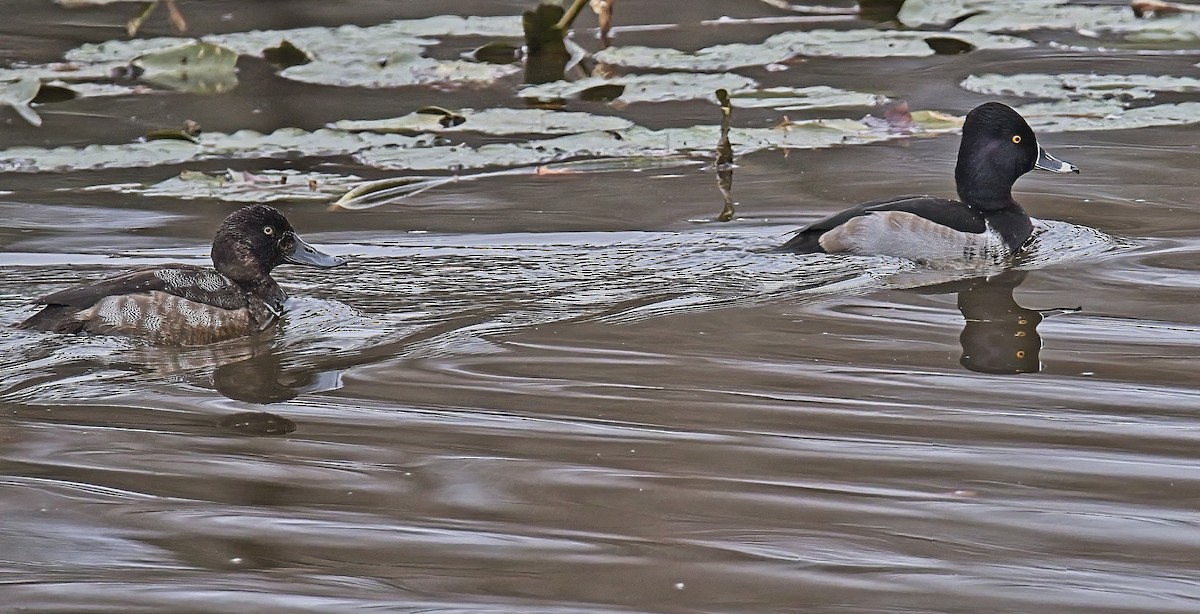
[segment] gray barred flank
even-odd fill
[[[900,211],[881,211],[855,217],[822,235],[819,240],[822,249],[830,253],[845,253],[865,255],[886,254],[920,262],[961,261],[965,258],[970,263],[980,264],[1000,262],[1010,255],[1002,238],[989,227],[987,232],[979,234],[962,232],[929,220],[916,214]]]

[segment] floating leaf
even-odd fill
[[[192,120],[186,120],[181,129],[165,129],[152,131],[142,138],[147,141],[154,140],[170,139],[177,140],[183,140],[195,143],[199,143],[198,137],[202,131],[200,125],[196,122]]]
[[[179,140],[160,140],[112,145],[90,145],[82,148],[68,147],[49,148],[29,147],[16,147],[0,151],[0,172],[55,172],[71,170],[118,168],[139,168],[214,159],[263,159],[289,157],[347,155],[372,147],[418,147],[429,142],[429,137],[412,137],[390,134],[356,133],[324,129],[310,132],[287,127],[266,135],[249,130],[229,134],[206,132],[198,137],[198,143]]]
[[[1200,92],[1200,79],[1188,77],[1139,75],[1105,75],[1065,73],[1056,75],[1034,74],[1003,75],[997,74],[971,75],[959,84],[965,89],[982,94],[1058,99],[1091,99],[1148,100],[1153,98],[1156,92]]]
[[[41,87],[40,80],[34,77],[25,77],[14,83],[0,83],[0,104],[12,107],[22,118],[35,127],[39,127],[43,124],[41,117],[29,106],[38,93]]]
[[[670,73],[666,74],[627,75],[610,78],[591,77],[573,81],[557,81],[524,87],[517,94],[526,99],[549,101],[581,96],[600,87],[620,87],[619,100],[625,103],[674,101],[711,98],[713,90],[720,89],[736,92],[751,90],[758,87],[758,83],[752,79],[734,74],[711,74]]]
[[[382,168],[413,170],[437,170],[499,166],[527,166],[584,157],[635,158],[699,153],[708,156],[720,135],[719,126],[695,126],[688,128],[670,128],[659,130],[636,127],[621,131],[589,132],[550,139],[515,143],[493,143],[474,148],[461,145],[413,149],[386,147],[366,149],[355,156],[360,162]],[[744,128],[730,130],[730,140],[737,155],[770,148],[812,149],[842,145],[866,143],[900,138],[906,134],[876,129],[864,122],[852,120],[807,120],[773,128]]]
[[[925,39],[930,35],[923,31],[841,30],[788,31],[776,35],[759,44],[730,44],[704,48],[692,53],[669,48],[631,47],[612,47],[598,52],[595,57],[598,61],[615,65],[686,71],[725,71],[742,67],[767,65],[786,61],[799,56],[866,57],[928,56],[935,54]],[[943,34],[941,38],[954,39],[981,49],[1012,49],[1032,46],[1033,42],[1013,37],[971,32]]]
[[[177,47],[145,54],[134,59],[130,64],[141,71],[140,79],[170,89],[195,93],[222,93],[231,90],[237,86],[236,67],[238,54],[230,49],[209,43],[191,43]]]
[[[1122,36],[1128,41],[1136,43],[1153,43],[1188,42],[1200,40],[1200,12],[1186,11],[1165,15],[1155,19],[1138,19],[1128,6],[1108,6],[1072,4],[1064,0],[1011,0],[1001,3],[990,0],[907,0],[899,13],[900,21],[910,27],[932,24],[955,23],[950,32],[1020,32],[1036,30],[1070,30],[1091,36],[1104,32]]]
[[[231,202],[324,201],[343,193],[351,186],[362,181],[360,177],[318,173],[309,173],[292,170],[269,170],[250,172],[227,170],[213,173],[209,172],[184,171],[179,175],[153,185],[123,184],[94,186],[83,189],[93,191],[107,191],[156,197],[166,197],[186,200],[207,199]]]
[[[1158,105],[1128,109],[1114,101],[1080,100],[1028,104],[1016,108],[1028,121],[1031,127],[1038,132],[1095,131],[1131,129],[1160,126],[1189,125],[1200,123],[1200,103],[1194,102]]]
[[[569,134],[593,131],[618,130],[632,127],[633,123],[620,117],[605,116],[579,112],[561,112],[538,109],[508,109],[501,108],[480,110],[463,109],[457,113],[463,121],[446,123],[443,116],[419,111],[399,118],[376,120],[344,120],[334,123],[330,127],[350,131],[397,132],[475,132],[496,135],[533,134]]]
[[[731,94],[734,106],[742,108],[771,108],[783,111],[805,110],[819,108],[858,107],[868,107],[880,104],[886,100],[884,96],[844,90],[825,86],[813,86],[801,88],[780,87],[738,92]]]

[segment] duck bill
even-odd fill
[[[346,263],[345,259],[321,252],[293,233],[291,245],[284,254],[284,261],[293,264],[311,266],[321,268],[332,268]]]
[[[1039,146],[1038,151],[1038,157],[1035,164],[1035,169],[1057,173],[1079,173],[1079,169],[1075,165],[1059,160],[1047,152]]]

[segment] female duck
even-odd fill
[[[839,253],[895,256],[922,262],[1002,262],[1014,256],[1032,236],[1033,227],[1030,218],[1011,195],[1012,186],[1019,177],[1035,168],[1057,173],[1080,172],[1074,165],[1056,159],[1041,148],[1028,124],[1016,111],[1001,103],[989,102],[975,108],[966,116],[955,172],[956,187],[960,201],[924,196],[902,196],[867,202],[808,225],[778,249],[800,253]]]
[[[88,333],[139,336],[157,343],[197,345],[251,335],[267,329],[281,314],[287,295],[269,274],[277,265],[288,263],[327,268],[344,264],[343,259],[320,252],[300,239],[284,216],[277,209],[264,205],[252,205],[229,214],[215,236],[211,254],[216,270],[188,265],[146,267],[100,281],[50,294],[36,301],[46,306],[18,327],[62,333]]]

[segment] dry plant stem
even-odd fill
[[[559,30],[565,32],[571,25],[583,8],[588,2],[588,0],[574,0],[573,4],[568,9],[555,27]]]

